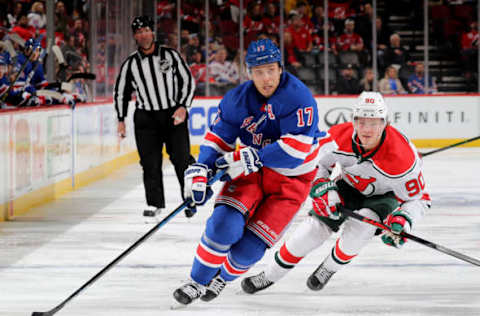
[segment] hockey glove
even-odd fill
[[[341,204],[343,205],[343,201],[338,193],[338,189],[335,182],[325,178],[317,178],[313,183],[312,188],[310,192],[310,196],[312,199],[312,204],[314,212],[320,216],[327,217],[334,220],[338,220],[340,216],[338,209],[338,205]]]
[[[230,152],[217,159],[215,162],[216,167],[220,169],[227,169],[226,173],[222,176],[221,181],[229,181],[234,179],[238,177],[243,174],[245,176],[258,171],[263,165],[255,149],[250,147],[246,147],[236,151]]]
[[[385,231],[382,237],[382,241],[386,244],[400,249],[407,240],[406,238],[399,235],[403,232],[409,233],[411,229],[411,221],[409,217],[404,214],[401,210],[389,214],[385,222],[391,229],[391,231]]]
[[[186,199],[190,198],[197,205],[203,205],[213,194],[213,192],[207,183],[209,175],[211,172],[205,164],[198,163],[194,163],[188,167],[184,174],[184,180],[185,184],[184,189],[184,195]]]

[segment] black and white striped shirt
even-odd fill
[[[119,121],[123,121],[127,114],[128,104],[131,99],[132,92],[136,91],[136,108],[151,111],[158,111],[180,106],[190,107],[193,98],[195,87],[195,81],[186,63],[177,51],[172,48],[161,46],[156,41],[154,53],[146,55],[137,50],[125,60],[120,69],[120,73],[116,81],[114,92],[114,101],[115,107]]]

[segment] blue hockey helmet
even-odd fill
[[[281,54],[279,48],[269,39],[263,39],[251,42],[248,48],[246,58],[246,63],[248,68],[249,68],[265,64],[274,63],[276,62],[281,63]]]
[[[139,29],[141,28],[148,27],[153,31],[154,29],[154,24],[152,19],[148,16],[144,16],[146,15],[142,16],[138,16],[133,19],[131,26],[133,33],[134,33]]]
[[[29,50],[30,49],[34,50],[42,47],[39,41],[32,37],[25,42],[24,46],[25,50]]]

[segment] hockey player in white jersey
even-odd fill
[[[338,209],[340,204],[376,221],[385,221],[391,228],[393,233],[384,233],[381,240],[386,244],[400,248],[406,240],[400,236],[401,231],[409,232],[422,217],[430,205],[430,199],[425,189],[425,181],[422,174],[422,162],[413,144],[395,128],[388,124],[387,109],[383,97],[378,92],[363,92],[358,98],[353,108],[352,121],[334,126],[328,132],[339,147],[320,159],[318,172],[310,193],[312,200],[312,208],[307,219],[301,223],[276,253],[274,259],[264,271],[257,275],[245,278],[242,282],[242,289],[248,293],[254,293],[270,286],[279,280],[292,269],[309,253],[321,245],[343,225],[343,229],[330,254],[307,279],[307,286],[314,291],[321,290],[335,273],[348,264],[376,234],[376,228],[366,223],[342,216]],[[344,168],[336,180],[332,180],[330,174],[336,162]]]

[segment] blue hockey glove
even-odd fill
[[[194,163],[188,167],[184,174],[184,195],[186,199],[190,198],[197,205],[203,205],[213,194],[213,192],[207,183],[209,175],[211,172],[205,164],[198,163]]]
[[[238,177],[243,174],[245,176],[251,173],[256,172],[264,166],[260,160],[260,159],[256,150],[250,147],[246,147],[236,151],[230,152],[217,159],[215,162],[216,167],[220,169],[227,169],[225,175],[220,179],[223,181],[229,181],[234,179]]]
[[[411,229],[411,221],[409,217],[404,214],[401,210],[389,214],[386,220],[386,224],[391,228],[391,232],[387,231],[386,230],[382,236],[382,241],[386,244],[400,249],[407,240],[407,239],[401,236],[401,232],[409,233]]]

